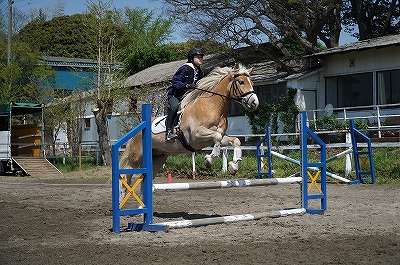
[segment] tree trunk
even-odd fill
[[[97,130],[99,138],[99,142],[101,153],[103,164],[104,165],[111,165],[111,149],[108,137],[107,123],[106,116],[107,115],[106,111],[107,101],[104,101],[98,98],[97,103],[97,107],[93,111],[95,117],[95,121],[97,126]]]

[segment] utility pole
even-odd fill
[[[13,2],[12,0],[8,0],[8,41],[7,58],[7,63],[8,65],[11,63],[12,51],[12,6]]]

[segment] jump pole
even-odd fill
[[[302,183],[302,177],[293,177],[291,178],[282,178],[260,179],[233,180],[219,181],[202,182],[184,183],[160,184],[153,184],[153,191],[168,191],[189,190],[212,189],[225,188],[240,187],[261,186],[276,185],[281,184]]]
[[[306,213],[306,209],[302,208],[292,209],[285,210],[256,213],[240,215],[224,216],[207,218],[191,220],[186,220],[166,222],[158,223],[158,225],[165,226],[165,230],[174,229],[193,227],[198,227],[202,226],[218,224],[229,223],[244,221],[258,220],[264,218],[274,218],[283,217],[291,215],[301,215]],[[135,226],[129,227],[128,224],[128,228],[135,230]]]

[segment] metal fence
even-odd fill
[[[395,135],[399,138],[400,126],[400,104],[387,104],[383,105],[375,105],[363,106],[340,108],[335,108],[327,106],[325,109],[307,110],[308,120],[314,123],[314,127],[317,123],[317,120],[322,116],[333,116],[340,121],[346,122],[352,119],[358,119],[368,121],[368,132],[377,132],[377,137],[381,138],[389,135]],[[322,128],[313,127],[312,130],[317,130]]]

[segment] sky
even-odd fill
[[[148,8],[152,10],[155,9],[160,10],[163,6],[162,1],[152,0],[113,0],[113,6],[117,8],[124,8],[125,6],[138,7],[144,7]],[[13,6],[19,9],[25,10],[29,10],[30,8],[34,8],[38,9],[40,8],[44,9],[48,8],[52,10],[59,0],[14,0]],[[60,0],[64,5],[65,9],[64,10],[66,15],[70,15],[79,13],[83,13],[86,9],[86,0]],[[5,0],[1,1],[4,2],[8,2]]]
[[[65,15],[70,15],[85,12],[87,8],[85,0],[14,0],[13,7],[17,8],[25,12],[29,12],[32,8],[39,9],[47,10],[51,12],[59,1],[64,4],[64,11]],[[114,8],[123,8],[127,6],[134,7],[140,7],[147,8],[150,10],[154,10],[157,14],[161,14],[164,5],[162,0],[112,0]],[[188,38],[184,38],[182,33],[180,29],[177,27],[170,41],[175,42],[184,42]],[[350,36],[346,33],[342,31],[339,43],[341,45],[357,41],[356,39]],[[1,3],[0,8],[7,4],[8,0],[1,0],[0,3]]]

